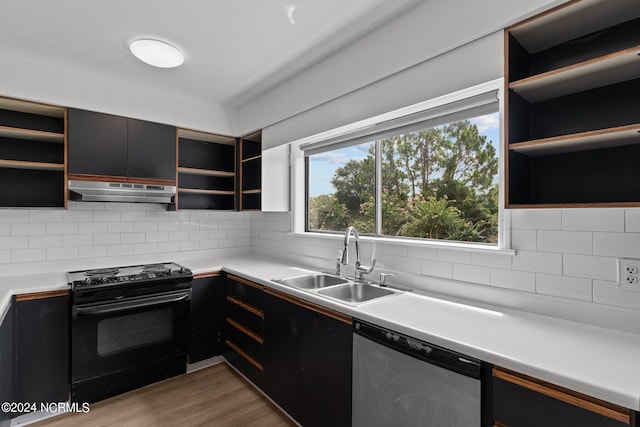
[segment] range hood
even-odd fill
[[[69,191],[78,195],[80,200],[84,201],[117,202],[135,202],[158,203],[172,203],[172,198],[176,192],[176,186],[148,184],[76,180],[68,180],[68,187]]]

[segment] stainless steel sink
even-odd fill
[[[387,289],[361,283],[350,283],[342,285],[320,290],[319,289],[318,294],[334,298],[349,303],[359,303],[386,296],[397,293],[397,292]]]
[[[306,275],[277,279],[273,279],[273,281],[286,285],[302,289],[319,289],[332,286],[344,284],[350,282],[346,279],[322,273],[315,273]]]

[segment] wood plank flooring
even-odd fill
[[[195,372],[170,379],[99,402],[90,405],[90,412],[65,414],[30,425],[36,427],[69,427],[74,426],[91,427],[134,426],[138,427],[169,426],[296,426],[292,421],[225,363],[221,363]]]

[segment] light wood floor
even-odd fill
[[[168,426],[292,426],[296,425],[225,363],[221,363],[195,372],[170,379],[99,402],[90,405],[90,412],[65,414],[30,425],[40,427],[67,427],[74,426],[91,427],[134,426],[139,427]]]

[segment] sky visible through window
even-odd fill
[[[368,144],[363,144],[345,148],[339,150],[331,151],[319,154],[313,156],[313,166],[310,172],[309,179],[309,192],[308,196],[315,197],[325,194],[332,194],[336,191],[331,182],[335,174],[337,168],[344,166],[350,160],[361,160],[367,157],[369,153]],[[487,137],[487,140],[491,141],[498,154],[499,150],[499,113],[498,112],[469,120],[476,125],[480,134]]]

